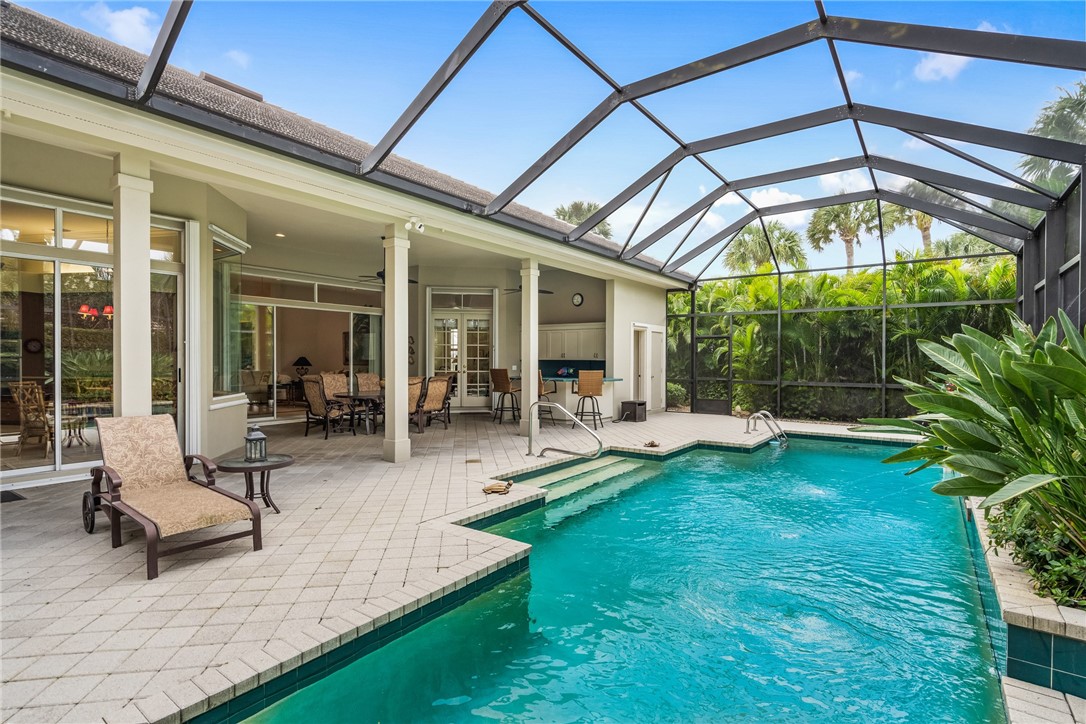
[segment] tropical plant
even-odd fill
[[[854,247],[860,245],[864,237],[879,233],[878,203],[874,200],[858,203],[842,204],[824,207],[816,210],[807,229],[807,239],[813,249],[820,252],[838,239],[844,244],[847,268],[851,270],[854,265]],[[898,219],[884,212],[883,219],[883,232],[889,235],[899,222]]]
[[[1042,108],[1029,132],[1034,135],[1086,145],[1086,81],[1078,80],[1070,91],[1061,88],[1062,95]],[[1027,155],[1019,162],[1019,168],[1028,179],[1053,191],[1062,192],[1080,172],[1080,166]]]
[[[1068,567],[1066,559],[1081,561],[1086,557],[1086,338],[1061,309],[1058,323],[1050,318],[1038,334],[1011,314],[1011,333],[999,339],[968,325],[941,344],[920,339],[916,346],[943,370],[930,373],[924,383],[899,380],[912,392],[905,398],[920,413],[907,419],[873,419],[863,421],[874,427],[855,428],[867,431],[905,431],[920,435],[923,440],[910,448],[889,458],[885,462],[920,461],[918,470],[939,464],[959,474],[935,485],[933,491],[942,495],[983,497],[982,508],[1002,507],[996,515],[1004,535],[1013,540],[1033,537],[1033,545],[1015,549],[1014,555],[1024,557],[1043,540],[1050,555],[1022,562],[1043,572],[1050,585],[1053,566],[1076,571],[1083,568],[1076,563]],[[1056,585],[1074,602],[1086,603],[1086,580]],[[1060,330],[1065,339],[1056,342]]]
[[[798,233],[775,220],[765,223],[765,234],[760,224],[751,224],[744,227],[728,246],[724,254],[723,265],[737,274],[753,273],[760,266],[772,263],[774,255],[779,266],[800,269],[807,269],[807,259],[802,238]],[[772,249],[766,242],[766,232]]]
[[[602,207],[598,203],[586,201],[573,201],[568,206],[564,205],[557,207],[554,212],[554,217],[576,227],[598,211]],[[612,239],[612,229],[608,221],[602,221],[593,228],[593,232],[607,239]]]

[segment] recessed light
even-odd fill
[[[282,233],[275,233],[275,236],[279,238],[285,238],[286,235]]]

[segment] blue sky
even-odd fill
[[[263,93],[267,100],[373,143],[380,138],[488,5],[482,2],[229,2],[202,0],[194,4],[171,61],[192,72],[207,71]],[[397,149],[397,153],[497,193],[608,94],[610,89],[524,14],[514,10]],[[813,2],[537,2],[532,5],[620,83],[627,83],[818,17]],[[838,47],[854,101],[1019,131],[1027,129],[1042,106],[1083,75],[1072,72],[839,42]],[[648,97],[644,105],[688,141],[844,103],[825,43],[819,42]],[[675,148],[673,143],[635,110],[625,105],[517,200],[545,212],[577,198],[603,202]],[[829,14],[1084,40],[1086,4],[1078,0],[1055,2],[827,2]],[[850,123],[838,125],[715,152],[705,158],[729,180],[862,153]],[[142,51],[149,50],[168,5],[164,2],[33,2],[31,8]],[[870,152],[998,182],[1004,181],[895,130],[863,126]],[[672,173],[635,240],[718,184],[714,176],[690,159]],[[749,191],[751,198],[764,205],[869,187],[868,175],[856,172]],[[688,248],[745,213],[749,207],[731,196],[714,208],[683,247]],[[614,215],[611,222],[623,242],[647,201],[647,191]],[[1013,171],[1017,156],[977,147],[968,151]],[[887,246],[915,248],[920,242],[914,231],[900,231]],[[817,266],[841,264],[839,250],[822,253]],[[802,229],[808,215],[797,214],[782,220]],[[686,229],[653,253],[666,256]],[[857,259],[875,261],[873,244]],[[938,224],[935,238],[955,231]]]

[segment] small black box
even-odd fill
[[[621,407],[620,420],[624,421],[641,422],[646,421],[647,413],[647,406],[645,400],[635,400],[631,401],[621,401]]]

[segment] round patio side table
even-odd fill
[[[294,463],[294,456],[282,454],[269,454],[265,460],[259,461],[248,461],[243,458],[225,459],[216,463],[218,470],[227,473],[244,473],[246,488],[245,496],[247,499],[255,501],[254,474],[260,473],[260,496],[266,507],[271,506],[277,514],[281,512],[270,497],[270,474],[272,470],[288,467]]]

